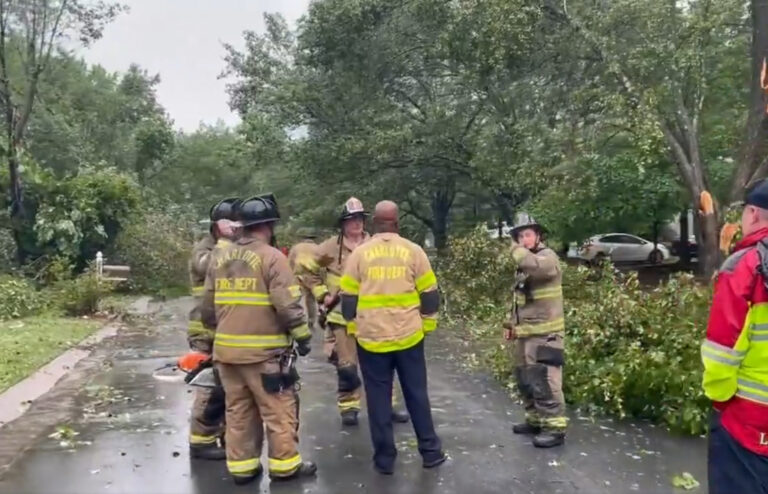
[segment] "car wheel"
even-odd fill
[[[604,266],[608,259],[608,257],[605,253],[601,252],[600,252],[596,254],[592,260],[592,265],[595,266]]]
[[[649,263],[656,265],[662,263],[664,259],[664,257],[661,251],[657,249],[655,249],[650,254],[648,259]]]

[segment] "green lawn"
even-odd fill
[[[4,391],[82,340],[100,327],[104,321],[60,317],[53,315],[39,315],[20,319],[0,322],[0,392]]]

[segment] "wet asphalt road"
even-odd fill
[[[335,374],[332,367],[324,362],[318,343],[310,357],[300,363],[303,385],[301,392],[301,454],[319,464],[318,478],[297,483],[270,484],[266,475],[259,484],[237,488],[229,479],[223,462],[190,461],[187,452],[188,418],[192,395],[184,384],[155,381],[151,372],[186,350],[184,330],[189,298],[154,306],[155,314],[131,322],[113,339],[104,343],[46,396],[35,402],[27,414],[0,430],[0,494],[89,493],[127,494],[238,493],[242,492],[344,494],[356,492],[418,494],[551,493],[672,493],[671,477],[688,470],[703,484],[695,493],[706,492],[704,440],[674,438],[655,428],[573,417],[567,445],[557,450],[535,450],[524,438],[511,434],[511,422],[521,419],[522,411],[499,384],[482,375],[463,370],[456,354],[462,351],[436,334],[428,341],[429,381],[434,418],[451,460],[437,471],[423,471],[410,424],[395,426],[400,451],[395,476],[382,478],[370,466],[371,451],[365,413],[358,428],[342,428],[335,405]],[[49,437],[60,424],[67,424],[77,435],[68,439]]]

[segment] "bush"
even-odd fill
[[[0,320],[12,319],[26,316],[39,312],[43,307],[42,299],[31,283],[24,279],[7,276],[2,276],[0,279]]]
[[[74,316],[90,315],[99,311],[99,302],[113,290],[109,283],[99,280],[95,271],[89,269],[74,279],[64,280],[54,283],[50,290],[53,292],[53,300],[56,308],[63,310],[67,315]]]
[[[132,291],[156,293],[173,287],[188,286],[188,260],[193,243],[191,223],[188,219],[163,212],[134,215],[119,234],[114,249],[107,255],[109,263],[123,263],[131,267],[129,286]]]
[[[654,289],[641,286],[635,274],[621,275],[609,265],[596,271],[583,267],[565,267],[564,274],[567,367],[564,376],[564,387],[567,400],[590,412],[647,419],[665,424],[674,430],[692,434],[702,433],[705,429],[709,405],[701,390],[701,366],[698,347],[704,336],[711,291],[695,283],[691,276],[680,275]],[[500,343],[501,333],[500,324],[510,307],[507,296],[514,280],[513,262],[503,253],[500,264],[496,262],[498,249],[479,230],[469,237],[452,240],[448,263],[441,262],[440,280],[444,291],[450,294],[449,316],[462,321],[470,336],[477,341],[494,341],[480,347],[485,361],[497,377],[507,382],[512,378],[511,352]],[[455,311],[460,311],[461,317],[455,318]]]

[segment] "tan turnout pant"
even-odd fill
[[[518,388],[524,404],[527,423],[551,430],[565,430],[568,422],[565,413],[565,402],[562,390],[563,342],[563,337],[560,333],[547,335],[523,337],[519,338],[515,341],[514,350],[515,371]]]
[[[269,471],[272,476],[282,477],[292,475],[303,463],[298,451],[298,398],[294,388],[276,392],[268,392],[264,385],[269,381],[264,377],[279,375],[280,371],[278,359],[273,359],[267,362],[256,364],[216,364],[226,395],[226,450],[228,471],[234,476],[248,477],[255,474],[259,467],[265,426],[268,445]]]

